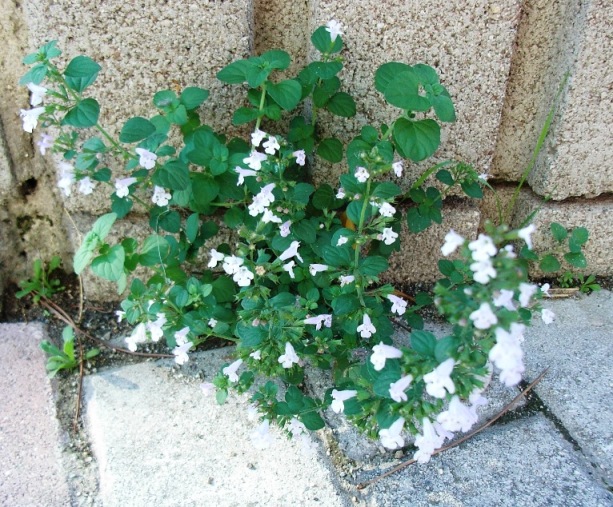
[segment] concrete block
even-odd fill
[[[60,429],[56,418],[50,382],[46,376],[45,368],[46,358],[39,345],[44,336],[42,324],[0,324],[0,414],[0,454],[2,458],[0,469],[0,504],[13,507],[25,507],[51,505],[72,505],[65,473],[60,464]]]
[[[542,381],[535,388],[539,397],[556,416],[592,465],[594,474],[601,477],[609,489],[613,484],[613,408],[610,403],[613,374],[610,363],[613,356],[613,293],[604,290],[593,294],[564,300],[545,300],[542,305],[552,310],[557,315],[554,323],[545,326],[540,319],[535,319],[533,326],[526,331],[525,341],[527,378],[532,379],[545,368],[550,368]]]
[[[500,2],[474,0],[470,2],[437,0],[426,4],[394,0],[384,2],[343,0],[335,2],[315,2],[314,7],[313,28],[324,24],[331,19],[339,20],[346,26],[344,38],[347,47],[342,54],[345,60],[345,68],[341,77],[346,80],[346,89],[356,98],[358,114],[353,119],[343,120],[323,112],[320,116],[322,133],[336,136],[345,141],[358,134],[361,127],[368,121],[376,126],[383,122],[388,124],[400,113],[399,109],[385,105],[383,98],[374,88],[374,71],[386,61],[399,61],[411,64],[426,63],[437,69],[456,106],[457,123],[443,126],[442,143],[432,162],[453,158],[474,164],[481,173],[490,167],[503,104],[513,45],[516,35],[517,15],[522,2],[515,0]],[[322,166],[316,170],[315,177],[335,184],[341,167]],[[405,177],[405,186],[410,185],[429,163],[408,168]]]

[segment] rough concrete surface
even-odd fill
[[[302,506],[347,506],[340,494],[338,483],[317,450],[312,454],[303,454],[300,444],[278,433],[271,449],[258,450],[251,444],[249,435],[259,423],[249,421],[247,414],[248,402],[232,398],[225,406],[218,406],[213,396],[204,396],[197,379],[177,378],[171,373],[170,364],[142,363],[88,377],[85,385],[87,396],[86,417],[100,471],[100,494],[105,507],[152,506],[261,506],[283,505]],[[227,362],[228,349],[220,349],[199,355],[206,380],[210,380],[223,362]]]
[[[545,367],[549,368],[545,377],[536,388],[536,392],[543,402],[557,417],[593,465],[596,475],[600,475],[609,487],[613,487],[613,407],[610,402],[613,395],[613,293],[604,290],[593,294],[555,302],[544,301],[544,307],[550,307],[556,314],[556,321],[547,327],[538,318],[526,333],[525,345],[527,368],[526,377],[531,380]]]
[[[8,507],[41,507],[70,505],[69,491],[65,475],[59,463],[59,431],[52,396],[51,386],[44,369],[45,361],[44,353],[39,349],[39,343],[44,337],[42,324],[0,324],[0,457],[0,505]]]

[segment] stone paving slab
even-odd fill
[[[316,446],[313,454],[305,453],[298,441],[290,441],[277,431],[273,446],[259,451],[251,444],[250,435],[258,424],[248,420],[246,399],[231,398],[224,406],[218,406],[213,396],[205,396],[199,385],[201,381],[188,376],[177,376],[171,362],[148,362],[107,371],[88,377],[85,381],[87,426],[100,470],[100,496],[105,507],[196,506],[235,507],[282,506],[348,506],[335,474],[327,467],[325,458]],[[228,348],[196,354],[189,363],[202,364],[207,380],[216,373],[228,354]]]
[[[536,318],[533,327],[528,329],[524,345],[527,365],[526,378],[533,379],[544,367],[549,367],[549,371],[535,390],[548,409],[557,417],[609,487],[613,487],[613,389],[613,293],[604,290],[593,294],[564,300],[545,301],[544,305],[556,312],[556,321],[548,327]]]
[[[8,507],[43,507],[71,505],[68,485],[59,460],[60,455],[59,444],[60,434],[53,401],[51,386],[44,367],[46,360],[38,345],[44,336],[43,326],[39,323],[25,324],[0,324],[0,505]]]

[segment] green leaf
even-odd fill
[[[224,276],[220,276],[212,283],[213,287],[213,295],[219,304],[223,303],[232,302],[236,293],[236,286],[234,282],[228,277]]]
[[[104,240],[112,228],[113,225],[118,217],[115,213],[108,213],[99,217],[93,225],[92,228],[92,233],[96,234],[100,240]]]
[[[318,82],[313,91],[313,102],[315,106],[320,108],[325,107],[326,104],[330,99],[339,89],[341,85],[340,79],[337,77],[334,77]]]
[[[260,54],[260,58],[268,63],[271,68],[280,70],[284,70],[288,68],[291,62],[291,57],[286,51],[275,49],[266,52],[261,55]]]
[[[356,114],[356,105],[354,99],[348,94],[344,92],[338,92],[331,97],[326,104],[326,109],[332,113],[338,116],[347,118],[352,117]]]
[[[120,245],[114,245],[108,252],[93,259],[91,266],[92,271],[98,276],[111,281],[118,281],[124,273],[124,267],[125,253],[123,247]]]
[[[341,71],[343,66],[341,62],[337,61],[321,62],[317,61],[309,64],[308,68],[314,75],[323,80],[327,80],[337,75]]]
[[[183,90],[180,97],[180,100],[187,110],[191,110],[196,108],[206,101],[209,96],[209,91],[198,87],[188,87]]]
[[[387,260],[383,257],[379,256],[370,256],[361,260],[359,269],[363,275],[370,276],[376,276],[388,269],[388,264]]]
[[[85,56],[77,56],[69,63],[64,72],[67,85],[73,90],[80,93],[94,82],[98,74],[101,69],[100,65],[90,58]]]
[[[238,60],[221,69],[217,74],[217,78],[221,81],[230,84],[239,84],[245,82],[247,73],[249,71],[253,68],[253,64],[247,60]]]
[[[315,208],[319,210],[330,209],[333,207],[336,199],[335,196],[335,192],[330,185],[324,183],[317,189],[313,195],[312,199],[312,203]]]
[[[550,229],[553,236],[555,240],[561,243],[565,240],[568,234],[568,231],[563,226],[558,223],[554,222],[553,221],[550,225]]]
[[[192,173],[192,190],[195,207],[194,211],[208,212],[208,208],[210,204],[217,196],[219,192],[219,185],[213,178],[205,174],[197,173]]]
[[[197,236],[199,231],[200,225],[200,221],[198,213],[193,213],[187,218],[185,228],[185,233],[187,238],[189,242],[193,243]]]
[[[430,101],[419,94],[420,86],[419,78],[413,70],[409,70],[400,73],[396,76],[388,83],[384,93],[385,98],[388,103],[402,109],[413,111],[427,111],[431,106]]]
[[[155,133],[156,129],[154,124],[148,120],[142,117],[133,117],[126,122],[122,129],[118,140],[123,143],[133,143],[138,142],[146,138]]]
[[[289,79],[275,84],[276,83],[269,83],[267,89],[268,93],[277,104],[286,110],[291,110],[295,108],[300,101],[302,94],[302,88],[299,81]]]
[[[587,261],[583,253],[579,252],[569,252],[564,254],[564,257],[567,262],[575,268],[582,269],[587,267]]]
[[[342,294],[332,300],[331,305],[333,309],[335,315],[346,315],[354,312],[358,310],[361,306],[360,302],[357,296],[353,294]]]
[[[333,138],[327,138],[320,142],[317,148],[317,155],[326,160],[333,163],[337,163],[341,161],[343,157],[343,145],[339,139]]]
[[[453,122],[456,120],[456,116],[453,103],[450,97],[444,94],[434,96],[430,97],[433,106],[436,114],[439,119],[444,122]]]
[[[241,107],[234,112],[232,120],[233,125],[241,125],[252,121],[258,118],[260,112],[256,109],[248,107]]]
[[[236,229],[239,226],[243,224],[244,219],[244,215],[242,210],[237,207],[234,207],[229,209],[225,212],[223,220],[225,225],[232,229]]]
[[[385,398],[391,398],[389,391],[390,389],[390,385],[400,379],[401,373],[400,368],[397,361],[386,361],[386,366],[384,370],[379,373],[373,384],[373,391],[379,396]]]
[[[577,227],[572,230],[571,235],[570,241],[578,245],[584,245],[588,241],[589,237],[589,233],[587,229],[583,227]]]
[[[434,355],[437,362],[441,363],[454,355],[457,351],[459,342],[458,343],[458,339],[453,336],[447,336],[437,341],[434,350]]]
[[[111,208],[113,212],[117,215],[117,218],[122,218],[126,216],[131,210],[133,206],[133,202],[129,197],[122,198],[118,197],[115,193],[111,195],[111,202],[112,200]]]
[[[168,121],[173,124],[179,125],[183,125],[187,123],[188,117],[186,109],[184,105],[180,104],[175,108],[169,111],[166,115]]]
[[[409,120],[405,118],[399,118],[395,123],[393,133],[394,141],[399,152],[403,158],[408,158],[416,162],[426,159],[434,153],[440,144],[440,127],[434,120],[430,119],[415,121]]]
[[[561,268],[561,264],[555,256],[550,254],[544,256],[541,260],[539,264],[540,269],[545,273],[548,273],[557,271]]]
[[[305,220],[301,220],[296,223],[292,225],[292,229],[293,233],[297,236],[297,238],[309,244],[314,243],[317,238],[317,231],[314,225],[309,221]]]
[[[256,349],[264,340],[268,334],[264,328],[245,323],[241,321],[236,324],[236,334],[241,340],[241,346]]]
[[[299,183],[294,187],[293,194],[293,200],[298,203],[305,205],[308,204],[310,195],[314,192],[315,188],[313,185],[306,183]]]
[[[81,245],[75,254],[73,260],[73,266],[74,272],[79,276],[89,264],[94,256],[94,253],[101,243],[99,236],[92,231],[86,234]]]
[[[480,185],[476,180],[471,182],[462,182],[461,187],[465,194],[470,197],[475,199],[479,199],[483,198],[483,191]]]
[[[377,197],[383,200],[387,201],[397,196],[402,192],[399,186],[391,182],[382,182],[377,184],[372,194],[373,197]]]
[[[328,245],[323,248],[323,257],[326,264],[336,267],[350,267],[353,260],[348,248],[344,247],[333,247]],[[353,252],[352,248],[350,252]]]
[[[171,90],[163,90],[156,93],[153,97],[153,102],[155,106],[159,109],[165,110],[172,106],[177,105],[178,99],[175,92]]]
[[[330,35],[325,26],[321,26],[315,30],[311,37],[311,41],[314,47],[320,52],[326,54],[336,53],[341,51],[343,47],[342,37],[338,36],[333,43]]]
[[[435,358],[435,349],[437,341],[435,335],[428,331],[416,330],[411,333],[410,342],[411,340],[411,348],[418,354],[425,358]]]
[[[398,75],[411,69],[410,65],[398,62],[389,62],[380,66],[375,73],[375,87],[379,92],[384,93],[390,82]]]
[[[306,412],[299,415],[299,419],[305,426],[308,430],[312,431],[316,431],[323,428],[325,425],[324,421],[320,415],[316,412]]]
[[[178,233],[181,229],[181,218],[180,214],[176,211],[172,211],[168,212],[164,209],[159,215],[153,216],[150,222],[151,227],[156,231],[160,228],[168,232],[173,233]]]
[[[184,190],[189,189],[191,185],[190,174],[187,165],[179,160],[170,160],[157,170],[153,177],[154,183],[158,186],[174,190]]]
[[[81,101],[68,111],[61,122],[62,125],[69,125],[78,128],[88,128],[96,125],[98,121],[100,111],[100,107],[97,101],[91,98],[88,98]]]
[[[39,64],[30,69],[19,81],[19,85],[26,85],[32,83],[39,85],[45,78],[47,74],[48,70],[47,66],[43,64]]]
[[[454,185],[455,181],[452,175],[449,171],[445,169],[440,169],[436,174],[436,179],[445,184],[449,186],[450,186]]]
[[[427,229],[431,225],[432,221],[428,216],[422,216],[419,212],[418,208],[410,208],[407,213],[406,218],[408,227],[411,232],[415,233],[419,233]]]

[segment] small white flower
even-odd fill
[[[336,247],[337,246],[341,246],[347,243],[348,242],[348,238],[344,236],[340,236],[338,239]]]
[[[126,312],[124,311],[118,310],[114,312],[117,317],[117,322],[120,323],[121,323],[126,314]]]
[[[550,310],[545,308],[546,309],[542,309],[541,316],[543,322],[548,325],[552,323],[553,322],[555,318],[555,314],[554,312]]]
[[[377,235],[377,239],[384,242],[384,244],[388,245],[392,245],[396,240],[398,237],[398,233],[394,232],[392,228],[384,228],[382,234]]]
[[[295,261],[291,261],[283,265],[283,270],[284,270],[289,273],[291,279],[294,279],[295,277],[293,269],[295,266]]]
[[[116,195],[121,198],[129,196],[130,191],[129,186],[135,183],[137,179],[133,177],[126,178],[116,179],[115,184],[116,191]]]
[[[385,363],[387,359],[402,358],[402,351],[392,346],[386,345],[381,341],[379,344],[373,347],[373,353],[370,358],[370,362],[373,364],[376,371],[380,371],[385,367]]]
[[[496,278],[497,274],[496,270],[493,266],[491,259],[487,258],[489,259],[478,261],[473,263],[469,266],[473,273],[473,279],[477,282],[485,285],[492,279]]]
[[[496,307],[503,307],[511,311],[515,311],[516,308],[513,299],[514,294],[513,291],[505,289],[501,289],[499,294],[494,298],[493,302]]]
[[[299,151],[295,151],[291,154],[296,158],[296,163],[300,166],[304,166],[306,162],[306,155],[304,150],[297,150]]]
[[[44,133],[42,133],[40,139],[36,143],[39,148],[40,153],[44,156],[46,154],[46,150],[53,147],[54,143],[54,139],[51,135]]]
[[[245,287],[249,286],[254,278],[254,274],[250,270],[244,266],[241,266],[238,270],[233,276],[233,280],[237,285],[241,287]]]
[[[468,247],[472,252],[472,257],[476,262],[485,261],[489,261],[491,257],[495,256],[497,252],[496,247],[492,239],[488,236],[483,234],[479,234],[478,239],[473,241],[469,243]]]
[[[395,382],[390,384],[389,392],[390,396],[394,401],[398,402],[407,401],[408,398],[405,391],[410,385],[414,378],[410,375],[402,376],[399,380]]]
[[[520,382],[522,375],[525,370],[523,362],[523,352],[521,348],[521,344],[525,327],[524,324],[512,323],[510,333],[501,328],[496,328],[495,332],[496,338],[496,343],[489,353],[489,358],[495,366],[501,370],[500,375],[500,379],[506,386],[510,387],[515,385]]]
[[[364,313],[363,318],[363,323],[357,327],[357,332],[359,332],[361,337],[367,339],[371,337],[376,331],[375,325],[373,325],[369,315],[366,313]]]
[[[316,325],[316,330],[320,330],[324,324],[327,328],[330,328],[332,324],[332,314],[322,314],[317,316],[306,318],[303,322],[306,324]]]
[[[385,448],[392,450],[396,449],[400,447],[404,446],[404,440],[401,435],[405,421],[406,420],[400,416],[390,427],[386,429],[382,429],[379,431],[379,435],[381,443]]]
[[[208,322],[208,326],[212,328],[214,328],[218,323],[218,321],[214,318],[210,318]]]
[[[158,206],[162,207],[167,206],[169,202],[172,197],[172,195],[166,191],[163,187],[155,186],[154,189],[154,193],[152,197],[152,202]]]
[[[261,168],[262,162],[267,159],[267,155],[253,150],[249,157],[243,159],[243,163],[247,164],[252,170],[259,171]]]
[[[300,242],[296,241],[292,241],[289,247],[278,257],[281,261],[285,261],[295,256],[300,262],[304,262],[302,258],[298,253],[298,249],[300,246]]]
[[[342,287],[355,281],[355,276],[353,275],[342,275],[339,278],[341,288]]]
[[[423,376],[423,379],[426,384],[426,390],[429,395],[441,399],[446,397],[445,389],[451,394],[455,393],[455,386],[450,377],[450,375],[454,368],[455,362],[451,357],[443,362],[431,372]]]
[[[57,184],[64,194],[67,197],[71,195],[71,189],[72,185],[76,180],[73,166],[65,162],[60,162],[58,165],[60,170],[58,182]]]
[[[526,227],[518,231],[518,237],[524,240],[529,249],[532,249],[532,245],[531,234],[536,231],[536,226],[533,224],[531,224]]]
[[[214,384],[210,382],[204,382],[200,384],[200,387],[205,397],[206,396],[210,396],[214,394],[216,390],[216,388]]]
[[[392,307],[391,309],[392,313],[396,313],[398,315],[403,315],[406,311],[407,306],[407,302],[403,299],[390,293],[387,297],[388,300],[392,302]]]
[[[134,353],[137,349],[137,343],[143,343],[147,341],[146,326],[144,323],[139,323],[134,329],[131,335],[124,340],[128,345],[128,349]]]
[[[336,413],[340,413],[344,411],[344,402],[356,396],[358,391],[354,390],[345,390],[339,391],[333,388],[332,395],[333,400],[331,404],[331,409]]]
[[[219,252],[215,249],[211,249],[210,254],[211,258],[208,264],[208,268],[213,268],[217,266],[219,262],[223,261],[225,257],[224,253]]]
[[[403,168],[403,163],[402,161],[398,161],[392,164],[392,168],[394,172],[397,177],[401,177],[402,176]]]
[[[418,462],[422,464],[426,463],[430,460],[431,456],[435,450],[441,447],[445,439],[445,436],[438,434],[432,422],[427,418],[423,418],[422,423],[423,431],[422,429],[423,434],[418,434],[415,440],[415,445],[419,450],[415,453],[414,457]]]
[[[157,159],[157,155],[150,151],[143,148],[136,148],[135,151],[139,158],[139,164],[143,167],[148,170],[152,169],[155,165]]]
[[[396,209],[390,204],[386,202],[385,202],[379,207],[379,212],[381,216],[390,218],[393,217],[396,212]]]
[[[489,304],[485,302],[482,302],[478,310],[473,311],[468,317],[473,321],[474,326],[478,329],[488,329],[492,326],[498,323],[497,316],[493,312]]]
[[[39,107],[27,110],[20,109],[20,115],[23,121],[23,129],[25,132],[32,133],[37,126],[40,115],[44,113],[45,109],[44,107]]]
[[[259,146],[262,141],[268,134],[263,131],[259,129],[256,129],[251,135],[251,144],[255,147],[259,147]]]
[[[282,219],[275,215],[270,209],[266,208],[263,214],[261,219],[263,223],[282,223]]]
[[[291,221],[285,221],[279,228],[279,233],[281,237],[286,237],[291,233],[290,229],[291,223]]]
[[[273,136],[269,136],[268,139],[263,145],[265,153],[269,154],[270,155],[274,155],[280,148],[280,146],[277,139]]]
[[[187,351],[193,346],[193,342],[188,342],[178,346],[174,348],[172,352],[175,356],[175,362],[180,365],[182,365],[189,361],[189,357]]]
[[[363,183],[364,183],[369,179],[370,175],[366,168],[362,167],[357,167],[354,175],[358,182]]]
[[[552,297],[549,291],[550,291],[551,288],[549,283],[544,283],[540,288],[541,292],[547,296],[548,297]]]
[[[187,343],[189,341],[187,337],[190,331],[189,327],[186,326],[180,330],[174,333],[174,335],[175,341],[177,345],[183,345]]]
[[[300,360],[295,351],[291,343],[287,342],[285,344],[285,353],[278,358],[278,362],[286,369],[291,368],[294,364],[298,364]]]
[[[346,195],[345,192],[345,190],[341,187],[340,187],[337,192],[336,197],[338,199],[344,199]]]
[[[307,434],[308,431],[305,425],[294,416],[290,421],[287,426],[288,431],[292,434],[293,437],[299,437],[300,435]]]
[[[269,429],[270,424],[268,419],[265,419],[250,435],[250,439],[254,447],[261,450],[271,447],[275,441],[274,437],[270,434]]]
[[[445,244],[441,247],[441,251],[444,256],[447,256],[456,251],[458,247],[464,244],[465,240],[462,236],[458,234],[452,229],[446,234],[445,239]]]
[[[152,341],[157,342],[160,340],[163,335],[163,326],[166,324],[167,320],[163,313],[157,313],[157,320],[147,323],[147,328],[150,333]]]
[[[257,350],[253,352],[248,355],[255,360],[260,360],[261,358],[261,350]]]
[[[237,382],[239,378],[237,372],[237,371],[243,363],[243,359],[239,359],[222,369],[222,373],[227,376],[230,382]]]
[[[31,93],[30,102],[31,106],[36,106],[40,105],[43,101],[43,99],[47,92],[47,88],[40,86],[30,82],[27,86]]]
[[[519,302],[522,307],[527,307],[530,303],[530,299],[536,292],[538,288],[535,284],[520,283],[519,290],[520,288]]]
[[[232,275],[236,274],[244,263],[244,259],[240,257],[233,255],[228,256],[223,256],[223,263],[222,267],[227,274]],[[219,253],[215,251],[215,259],[218,259]],[[213,261],[213,249],[211,252],[212,257],[211,262]]]
[[[336,20],[330,20],[326,25],[326,31],[329,32],[331,40],[334,42],[338,36],[343,36],[343,31],[342,33],[343,28],[342,24]]]
[[[328,268],[328,266],[323,264],[318,264],[314,263],[309,266],[309,272],[312,276],[316,276],[317,273],[326,271]]]
[[[477,422],[478,418],[476,412],[466,405],[462,403],[459,397],[455,394],[452,398],[446,411],[440,413],[437,417],[437,422],[446,430],[452,432],[461,431],[465,433]]]
[[[256,176],[257,172],[255,170],[242,168],[239,166],[235,166],[234,170],[239,176],[237,183],[237,186],[244,184],[244,179],[245,177]]]

